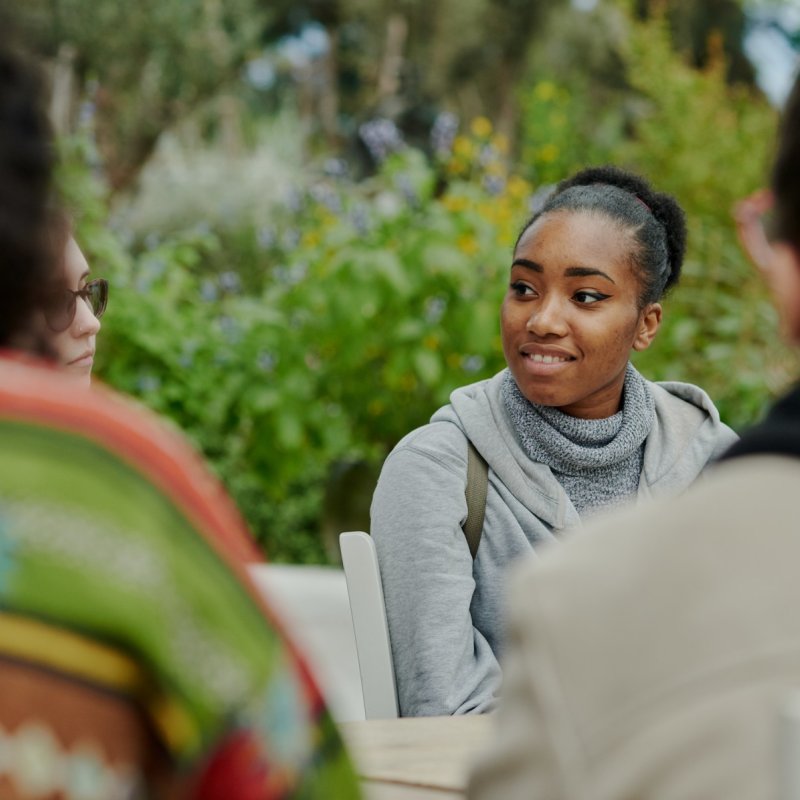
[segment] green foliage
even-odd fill
[[[701,385],[713,396],[726,420],[738,427],[751,423],[761,413],[770,395],[783,388],[797,364],[780,342],[773,308],[761,279],[737,245],[731,211],[735,203],[765,182],[776,130],[777,115],[761,96],[749,89],[725,84],[725,63],[720,57],[701,71],[691,69],[672,52],[665,23],[658,19],[632,26],[626,58],[630,82],[644,100],[643,110],[634,122],[634,135],[620,143],[611,156],[616,162],[631,165],[651,179],[658,188],[675,194],[686,210],[689,227],[689,247],[680,286],[666,304],[666,321],[653,348],[642,356],[640,366],[654,378],[685,380]]]
[[[33,50],[55,62],[55,93],[66,91],[61,84],[66,77],[92,89],[92,111],[97,114],[97,135],[106,173],[114,188],[128,186],[151,153],[159,134],[188,112],[236,78],[247,55],[258,42],[267,18],[264,5],[254,0],[205,0],[187,3],[183,0],[141,0],[131,3],[90,0],[24,0],[14,10]],[[71,98],[58,98],[58,102],[69,102]]]
[[[177,422],[199,446],[228,487],[272,559],[315,562],[326,558],[317,531],[326,482],[337,463],[379,462],[402,435],[426,420],[455,387],[492,374],[503,365],[497,318],[515,225],[523,218],[530,187],[519,178],[509,178],[486,122],[476,135],[459,139],[459,149],[483,150],[482,167],[461,178],[457,156],[434,168],[419,152],[408,149],[389,158],[375,179],[356,185],[343,180],[319,179],[273,220],[275,233],[254,227],[226,239],[226,248],[239,244],[250,260],[241,272],[212,270],[222,255],[220,234],[198,229],[160,243],[152,240],[135,257],[119,258],[112,275],[112,297],[101,334],[99,376]],[[449,174],[449,187],[438,194],[439,168]],[[264,272],[260,281],[253,280],[253,249]],[[226,249],[225,261],[237,264],[236,254]]]
[[[346,485],[347,465],[376,465],[400,437],[429,418],[453,388],[489,376],[503,366],[498,317],[512,243],[527,215],[532,191],[560,179],[587,163],[616,162],[643,172],[659,188],[676,194],[688,213],[690,244],[681,287],[665,303],[665,323],[654,346],[638,360],[649,378],[694,381],[708,390],[729,422],[737,426],[752,422],[793,371],[793,361],[777,343],[776,319],[763,288],[737,247],[730,214],[732,203],[763,182],[776,116],[758,95],[726,85],[721,62],[694,72],[672,51],[662,22],[628,22],[627,47],[618,55],[629,83],[598,92],[588,80],[569,80],[569,86],[544,73],[524,91],[520,169],[508,167],[509,142],[482,116],[431,160],[410,147],[390,155],[376,176],[358,183],[307,166],[292,193],[265,219],[262,209],[238,213],[223,226],[220,217],[194,222],[184,233],[159,237],[155,231],[132,242],[104,226],[108,199],[85,166],[97,162],[88,139],[65,139],[62,185],[71,205],[80,210],[78,234],[96,273],[112,279],[112,295],[100,339],[98,375],[174,420],[205,453],[273,560],[323,561],[328,557],[320,535],[322,509],[338,506],[329,496]]]
[[[591,102],[589,83],[576,76],[567,87],[551,79],[541,79],[523,93],[521,105],[523,110],[522,124],[524,132],[520,145],[521,165],[536,184],[554,184],[586,164],[601,163],[610,160],[610,150],[621,138],[622,119],[617,105],[602,107]]]

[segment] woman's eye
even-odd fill
[[[515,282],[512,282],[510,286],[513,292],[518,296],[528,296],[534,293],[533,288],[527,284],[519,281]]]
[[[603,300],[610,296],[598,292],[590,291],[579,291],[574,295],[574,299],[580,304],[589,305]]]

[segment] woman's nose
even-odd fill
[[[75,319],[73,323],[73,330],[76,337],[96,335],[100,331],[101,324],[86,301],[79,297],[76,302],[76,312]]]
[[[567,319],[558,298],[551,298],[544,298],[535,304],[526,325],[528,331],[538,337],[557,336],[561,337],[566,335],[568,331]]]

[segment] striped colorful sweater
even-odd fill
[[[49,369],[0,357],[0,748],[15,748],[19,758],[0,759],[0,795],[86,797],[93,786],[102,798],[148,796],[213,798],[358,797],[358,787],[343,745],[306,666],[248,578],[245,563],[260,559],[231,500],[181,436],[131,402],[106,390],[77,388]]]

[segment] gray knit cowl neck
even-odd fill
[[[629,362],[626,372],[621,411],[606,419],[583,419],[570,416],[554,408],[531,403],[522,394],[511,374],[507,372],[501,391],[504,404],[523,450],[533,460],[549,467],[582,517],[596,510],[619,504],[637,493],[643,462],[644,444],[653,424],[655,412],[654,400],[645,380]]]

